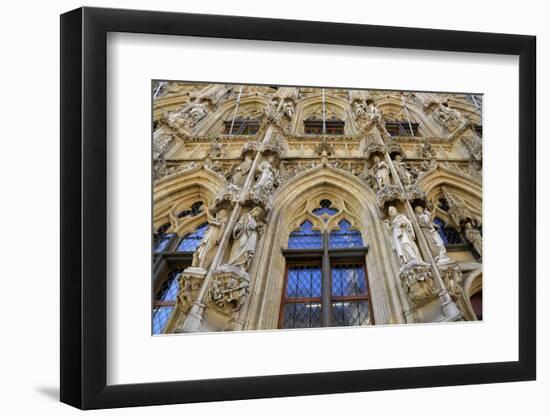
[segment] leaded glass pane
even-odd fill
[[[335,265],[331,268],[332,286],[332,296],[365,295],[367,292],[367,287],[365,273],[363,267],[360,265],[349,265]]]
[[[351,225],[347,220],[342,220],[339,224],[340,229],[331,232],[329,238],[329,247],[334,248],[359,247],[362,247],[363,245],[361,234],[358,230],[350,229]]]
[[[180,272],[180,268],[175,270],[172,270],[169,274],[168,279],[164,282],[159,290],[155,299],[158,301],[171,301],[176,300],[178,291],[178,282],[177,277]]]
[[[332,327],[349,326],[357,326],[370,324],[369,315],[369,306],[367,300],[363,300],[359,301],[344,301],[332,302]]]
[[[314,266],[290,266],[288,269],[286,295],[287,298],[310,298],[321,297],[322,279],[321,268]]]
[[[313,328],[322,326],[322,312],[321,303],[317,302],[313,302],[311,303],[287,303],[284,308],[283,328]]]
[[[171,233],[167,234],[155,235],[154,240],[154,252],[157,253],[164,251],[167,247],[170,242],[171,239],[174,235],[174,233]]]
[[[160,334],[162,333],[173,310],[174,306],[160,306],[153,309],[153,334]]]
[[[464,240],[461,235],[458,231],[451,227],[447,227],[444,222],[444,221],[436,217],[434,220],[434,224],[435,224],[439,234],[443,241],[446,246],[456,244],[465,244]]]
[[[208,229],[208,223],[204,223],[199,225],[195,231],[191,233],[186,234],[182,239],[179,244],[177,248],[177,252],[194,252],[199,245],[204,236],[205,233]]]
[[[305,221],[301,226],[299,231],[292,232],[289,237],[288,246],[289,249],[301,249],[322,248],[322,235],[320,231],[312,230],[313,224],[309,221]]]

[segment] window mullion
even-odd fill
[[[332,310],[331,297],[331,279],[330,260],[328,251],[329,245],[329,236],[327,231],[323,231],[323,246],[322,269],[322,309],[323,315],[322,319],[323,327],[330,327],[331,325]]]

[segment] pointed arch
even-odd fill
[[[199,225],[205,222],[207,218],[206,210],[211,205],[219,191],[224,185],[225,179],[219,174],[203,166],[199,166],[190,170],[165,177],[155,183],[153,198],[154,213],[153,226],[155,231],[159,226],[170,222],[171,226],[169,230],[181,236],[193,230]],[[203,209],[195,216],[181,216],[182,211],[189,210],[198,202],[202,202]]]
[[[274,194],[272,209],[263,238],[255,258],[265,260],[264,262],[256,262],[252,265],[251,275],[256,277],[251,290],[257,295],[249,306],[247,324],[251,328],[276,328],[281,304],[281,300],[274,301],[273,294],[282,294],[284,284],[286,263],[282,250],[287,247],[288,235],[296,230],[305,219],[316,219],[318,225],[323,224],[311,211],[310,201],[319,201],[325,197],[334,202],[343,200],[346,210],[341,210],[327,223],[329,228],[334,219],[335,229],[339,228],[338,223],[343,219],[342,212],[346,213],[346,219],[362,234],[363,244],[369,248],[365,263],[368,273],[373,306],[375,323],[404,323],[403,310],[395,280],[397,273],[397,266],[392,260],[391,251],[374,193],[367,185],[358,178],[344,171],[328,166],[319,166],[302,173],[286,183]]]
[[[322,106],[322,94],[317,94],[299,100],[296,105],[296,110],[291,128],[296,134],[303,134],[304,130],[303,122],[308,118],[317,114],[318,114]],[[333,116],[334,116],[344,122],[344,134],[353,134],[356,130],[354,119],[352,116],[348,101],[346,99],[332,95],[326,95],[325,100],[327,108],[327,118]]]

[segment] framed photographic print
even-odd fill
[[[86,409],[528,380],[535,379],[535,37],[528,36],[128,10],[83,8],[61,15],[61,184],[62,188],[61,309],[61,401]]]

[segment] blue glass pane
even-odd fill
[[[322,312],[321,303],[312,302],[314,303],[291,303],[285,304],[284,309],[283,328],[314,328],[322,326]]]
[[[361,265],[336,265],[331,268],[332,286],[332,296],[365,295],[367,292],[367,288],[364,269]]]
[[[296,297],[307,298],[321,297],[321,291],[322,281],[321,270],[319,267],[311,266],[290,266],[288,269],[286,296],[288,298],[292,298]]]
[[[162,285],[160,289],[155,296],[155,300],[160,301],[171,301],[176,300],[178,291],[178,282],[177,278],[180,272],[180,269],[176,269],[171,271],[166,281]]]
[[[153,334],[161,334],[163,331],[171,314],[174,307],[172,306],[162,306],[154,308],[153,313]]]
[[[357,326],[370,324],[369,319],[369,310],[368,301],[364,300],[360,301],[352,301],[332,302],[332,326],[336,327],[345,326]]]
[[[436,228],[445,245],[459,244],[463,244],[464,240],[459,232],[453,228],[445,225],[444,221],[436,217],[433,222],[436,226]]]
[[[331,232],[329,238],[329,247],[334,248],[359,247],[362,247],[363,245],[361,234],[358,230],[350,229],[351,224],[347,220],[342,220],[339,224],[340,230],[336,230]]]
[[[164,251],[167,247],[171,239],[174,235],[174,233],[171,233],[167,234],[163,234],[156,236],[155,235],[154,244],[154,252],[157,253]]]
[[[179,244],[177,248],[177,252],[194,252],[199,245],[205,233],[208,229],[208,223],[204,223],[197,227],[197,228],[194,232],[186,234],[182,239]]]
[[[290,235],[288,243],[288,249],[298,249],[321,248],[322,246],[322,235],[320,231],[316,231],[312,230],[312,223],[309,221],[305,221],[301,226],[299,231],[293,232]]]

